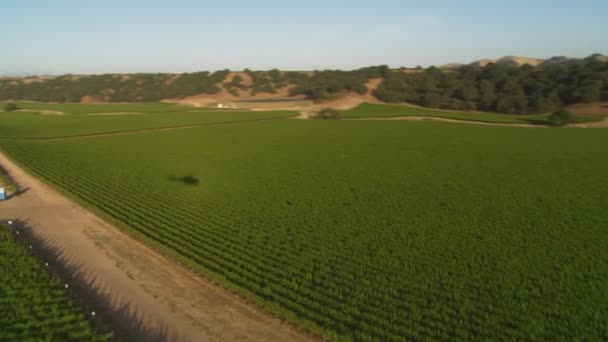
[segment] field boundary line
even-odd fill
[[[383,117],[372,117],[346,118],[342,118],[339,120],[352,121],[431,121],[453,123],[459,123],[479,125],[492,126],[513,127],[536,128],[548,128],[548,125],[539,125],[520,123],[505,123],[485,121],[481,121],[452,118],[445,118],[433,116],[385,116]]]
[[[170,126],[151,128],[126,130],[110,132],[73,135],[50,137],[32,137],[28,138],[6,137],[0,137],[0,139],[16,141],[54,141],[67,140],[113,136],[135,134],[153,132],[158,132],[194,128],[209,126],[215,126],[236,124],[261,122],[283,120],[292,118],[295,115],[286,116],[273,118],[255,119],[228,121],[213,122],[198,124],[193,124]]]

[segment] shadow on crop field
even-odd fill
[[[528,124],[535,125],[543,126],[547,126],[549,123],[546,119],[530,118],[520,118],[522,119],[517,119]]]
[[[170,175],[172,176],[167,177],[168,180],[184,184],[184,185],[195,186],[199,184],[199,179],[192,175],[180,176]]]
[[[66,292],[75,305],[91,322],[98,333],[103,334],[112,333],[111,341],[190,341],[178,334],[170,331],[164,323],[147,318],[145,314],[131,304],[129,298],[122,297],[118,294],[108,289],[105,283],[94,274],[86,270],[86,265],[73,262],[73,257],[51,240],[48,236],[34,233],[32,228],[34,223],[26,219],[15,219],[9,227],[21,243],[29,248],[34,257],[52,274],[61,280],[60,284],[67,284]],[[2,218],[2,222],[7,222],[6,218]]]

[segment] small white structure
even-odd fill
[[[222,103],[218,103],[217,106],[217,108],[221,108],[219,109],[224,108],[224,105]]]

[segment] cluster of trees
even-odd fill
[[[553,126],[563,126],[570,123],[574,123],[576,120],[575,116],[573,114],[566,110],[562,109],[555,112],[550,115],[549,118],[550,124]]]
[[[331,119],[339,119],[341,118],[340,111],[330,108],[322,108],[321,110],[312,116],[311,117],[311,118],[316,119],[322,119],[326,120]]]
[[[432,67],[419,73],[409,74],[401,72],[391,72],[375,92],[377,98],[386,102],[407,102],[433,108],[492,111],[512,114],[541,113],[550,112],[569,104],[608,100],[608,63],[590,61],[592,62],[550,66],[543,68],[537,68],[527,65],[520,67],[515,67],[498,64],[490,64],[484,67],[464,66],[454,71],[445,71]]]
[[[79,76],[66,75],[48,79],[28,79],[22,80],[8,79],[0,80],[0,100],[29,100],[47,102],[80,102],[85,96],[97,101],[120,102],[131,102],[156,101],[168,98],[177,98],[204,93],[211,94],[218,93],[221,89],[217,86],[225,79],[229,72],[228,69],[211,73],[207,72],[184,73],[177,76],[169,74],[142,74],[114,75],[110,74]]]
[[[250,86],[250,94],[255,95],[261,93],[275,94],[277,89],[282,87],[285,85],[285,81],[280,71],[276,69],[267,72],[261,71],[253,71],[246,69],[243,71],[251,78],[252,82]]]
[[[307,98],[314,100],[322,100],[330,98],[340,93],[347,92],[354,92],[360,94],[364,94],[368,92],[366,85],[367,81],[372,78],[384,78],[391,74],[391,70],[387,65],[368,67],[350,71],[333,70],[315,71],[310,75],[299,73],[298,75],[288,74],[288,79],[294,86],[290,91],[290,95],[306,95]]]
[[[229,82],[225,82],[224,81],[223,86],[228,92],[234,96],[238,96],[239,94],[239,90],[245,91],[249,88],[244,84],[243,83],[243,78],[239,75],[235,75]]]

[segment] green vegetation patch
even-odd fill
[[[529,129],[436,123],[328,120],[280,120],[131,135],[57,141],[1,141],[2,148],[19,163],[154,244],[278,314],[343,340],[608,340],[608,212],[605,207],[608,167],[608,130]]]
[[[465,66],[450,72],[446,72],[434,67],[415,73],[392,72],[385,77],[385,81],[378,87],[374,94],[380,101],[398,103],[403,102],[412,103],[426,107],[459,110],[479,110],[512,114],[546,113],[555,111],[566,105],[577,103],[588,103],[608,100],[608,63],[595,61],[581,61],[583,62],[561,65],[534,67],[527,65],[516,67],[491,63],[483,67]]]
[[[16,241],[15,237],[6,226],[0,225],[0,341],[108,341],[110,336],[101,336],[95,333],[90,323],[83,315],[78,313],[74,305],[68,298],[62,284],[48,273],[22,245]]]
[[[152,113],[140,115],[39,115],[35,113],[19,112],[3,113],[0,117],[0,138],[21,138],[25,139],[65,137],[124,132],[153,129],[224,123],[243,121],[250,121],[283,118],[295,115],[295,113],[287,111],[215,111],[207,110],[194,113],[188,112],[162,113]]]
[[[349,110],[344,111],[341,113],[344,118],[361,118],[415,116],[423,116],[443,118],[458,120],[475,121],[493,123],[517,123],[540,124],[550,124],[546,115],[515,115],[490,113],[459,111],[448,111],[435,109],[421,108],[399,105],[391,105],[363,103],[357,107]]]

